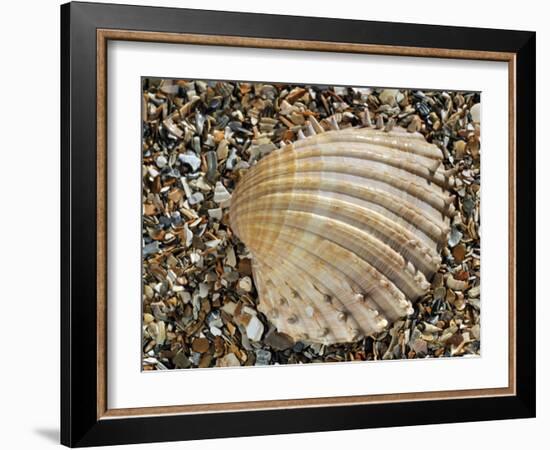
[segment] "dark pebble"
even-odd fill
[[[206,247],[202,240],[199,236],[194,235],[192,240],[192,244],[193,248],[201,250],[205,250],[206,248]]]
[[[173,212],[171,216],[171,221],[174,225],[178,225],[182,223],[182,219],[180,214],[177,210],[176,212]]]
[[[421,102],[417,102],[415,105],[415,107],[418,113],[423,117],[427,117],[431,111],[429,107],[426,103]]]
[[[298,353],[302,352],[305,347],[305,346],[302,342],[298,341],[293,347],[292,350],[297,353]]]
[[[158,241],[155,241],[145,245],[143,248],[143,257],[147,257],[156,253],[160,251],[160,246]]]
[[[286,334],[277,332],[274,328],[269,330],[264,339],[264,343],[269,346],[275,350],[281,351],[282,350],[286,350],[292,347],[294,343],[292,339]]]
[[[233,131],[237,133],[248,135],[254,134],[250,131],[242,127],[242,123],[238,121],[232,121],[228,123],[229,128]]]
[[[239,121],[232,121],[228,123],[229,128],[233,131],[237,131],[238,129],[242,128],[242,123]]]
[[[176,368],[181,369],[185,369],[191,367],[192,364],[188,357],[182,352],[179,352],[173,359],[173,363]]]
[[[204,155],[206,156],[207,168],[207,172],[206,176],[208,180],[213,184],[216,180],[218,174],[217,169],[217,153],[214,151],[209,151]]]
[[[457,346],[461,344],[464,339],[462,335],[458,332],[454,334],[446,341],[447,346],[448,345],[452,345],[456,347]]]
[[[217,122],[216,125],[218,129],[224,129],[227,125],[228,124],[230,119],[229,118],[227,115],[220,116]]]
[[[170,226],[172,222],[171,218],[167,217],[163,215],[159,217],[159,221],[161,225],[165,228],[171,227]]]
[[[470,196],[466,196],[463,202],[463,209],[467,217],[470,217],[475,207],[475,203]]]
[[[222,104],[222,100],[219,98],[213,98],[208,105],[208,110],[211,111],[217,110],[221,105]]]

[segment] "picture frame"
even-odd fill
[[[61,399],[61,444],[73,447],[244,436],[535,417],[535,164],[535,32],[317,18],[72,2],[61,6]],[[107,297],[107,202],[107,137],[109,133],[107,111],[107,45],[111,41],[152,42],[160,44],[307,51],[453,60],[500,61],[508,66],[508,208],[508,241],[502,245],[509,259],[508,312],[508,387],[482,389],[439,391],[213,403],[112,409],[108,406],[107,343],[109,339]]]

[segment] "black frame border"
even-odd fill
[[[531,32],[304,17],[73,2],[61,6],[61,389],[61,444],[73,447],[306,432],[535,417],[535,146],[536,34]],[[96,150],[96,29],[111,29],[252,37],[263,38],[487,51],[516,54],[516,295],[516,342],[516,395],[510,396],[288,409],[97,419],[97,300]]]

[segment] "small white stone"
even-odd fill
[[[186,195],[186,197],[190,197],[193,193],[189,186],[185,177],[182,177],[180,178],[182,186]]]
[[[239,280],[238,287],[246,292],[250,292],[252,289],[252,281],[250,277],[246,276]]]
[[[430,333],[438,333],[442,331],[441,328],[438,327],[434,325],[424,321],[423,323],[425,328],[424,329],[425,332]]]
[[[214,326],[210,326],[210,331],[212,335],[216,336],[220,336],[222,335],[222,331],[218,328]]]
[[[246,333],[249,339],[253,341],[259,341],[261,338],[264,331],[264,327],[261,321],[255,316],[251,316],[251,318],[246,328]]]
[[[257,311],[249,306],[244,306],[242,309],[243,312],[247,314],[252,316],[256,316],[257,315]]]
[[[201,298],[205,298],[207,297],[209,292],[209,288],[207,284],[205,283],[199,283],[199,295]]]
[[[314,310],[312,306],[307,306],[305,309],[305,311],[308,317],[312,318],[314,314]]]
[[[209,217],[210,217],[217,220],[221,220],[223,216],[222,209],[220,208],[216,208],[212,209],[208,209],[208,213]]]
[[[189,247],[191,245],[193,238],[193,232],[189,229],[187,224],[185,224],[184,227],[185,241],[186,247]]]
[[[237,262],[235,252],[233,247],[229,246],[226,253],[226,258],[225,263],[229,266],[231,267],[235,267]]]
[[[159,173],[154,167],[150,166],[149,165],[148,172],[151,178],[156,178],[159,174]]]
[[[179,296],[184,304],[188,304],[191,300],[191,295],[190,293],[186,291],[182,291],[179,295]]]
[[[212,188],[205,180],[204,177],[200,177],[195,181],[194,186],[204,192],[209,192],[213,189]]]
[[[189,151],[187,152],[179,155],[179,159],[182,163],[187,165],[191,168],[193,172],[195,172],[200,168],[201,162],[200,158],[194,153]]]
[[[200,203],[204,200],[204,195],[200,192],[194,192],[189,198],[188,196],[188,201],[190,205],[194,205]]]
[[[348,91],[348,89],[347,87],[335,86],[334,89],[334,93],[339,96],[343,96],[347,95]]]
[[[162,155],[159,155],[156,159],[156,163],[159,168],[164,168],[168,162],[166,157]]]
[[[214,194],[213,198],[214,202],[218,203],[219,204],[225,202],[226,202],[231,198],[231,194],[230,194],[222,183],[218,181],[215,186]]]
[[[215,239],[205,242],[205,246],[208,248],[210,248],[214,249],[218,247],[221,242],[221,240],[219,239]]]
[[[153,365],[158,364],[158,360],[156,358],[152,357],[147,357],[149,358],[144,358],[143,361],[146,365],[147,364]]]

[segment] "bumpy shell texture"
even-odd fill
[[[275,151],[263,159],[244,176],[233,193],[230,210],[231,227],[252,254],[254,280],[259,294],[259,308],[279,330],[298,340],[328,344],[353,341],[382,330],[392,322],[412,312],[412,302],[426,293],[430,286],[429,282],[441,263],[438,247],[447,240],[450,218],[453,213],[453,199],[445,189],[452,184],[452,176],[443,170],[441,151],[419,134],[396,129],[389,132],[367,128],[349,128],[313,135]]]

